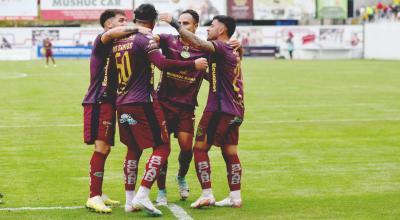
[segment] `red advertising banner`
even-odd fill
[[[128,18],[128,19],[132,19],[133,11],[133,0],[40,0],[41,16],[42,20],[98,20],[100,15],[104,10],[109,9],[117,9],[124,10]]]
[[[227,3],[227,9],[228,15],[233,17],[236,19],[248,19],[250,20],[254,18],[253,7],[253,0],[228,0]]]
[[[42,10],[41,12],[41,16],[43,20],[98,20],[101,14],[105,9],[101,9],[103,10]],[[133,11],[131,10],[126,10],[125,13],[128,19],[128,20],[132,20],[133,16]]]

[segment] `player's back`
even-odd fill
[[[113,65],[118,76],[117,101],[117,105],[136,103],[142,103],[151,102],[151,93],[153,90],[153,68],[148,58],[148,53],[154,50],[158,50],[158,47],[152,39],[152,35],[144,35],[140,33],[115,41],[112,48],[112,53]]]
[[[210,75],[210,86],[207,104],[205,111],[216,111],[223,112],[242,117],[244,116],[244,100],[243,81],[240,58],[238,52],[224,42],[220,41],[213,41],[215,52],[210,57],[209,63],[210,63],[209,71]]]

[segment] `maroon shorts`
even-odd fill
[[[174,103],[167,101],[159,101],[160,104],[164,113],[165,118],[167,123],[168,132],[171,133],[169,134],[174,133],[176,137],[178,132],[184,132],[189,133],[193,135],[194,133],[194,126],[195,120],[194,107],[186,106]]]
[[[157,102],[152,103],[143,103],[132,105],[122,105],[117,107],[117,111],[119,126],[120,138],[121,142],[128,146],[133,146],[137,147],[142,150],[147,148],[154,147],[169,143],[169,137],[166,124],[163,113],[161,108]]]
[[[104,103],[99,105],[97,104],[84,104],[84,142],[88,144],[94,144],[95,140],[100,140],[106,142],[112,146],[114,145],[115,127],[116,121],[115,112],[115,108],[112,104],[108,103]]]
[[[53,50],[47,50],[46,48],[45,55],[46,57],[50,57],[53,56],[52,51]]]
[[[204,141],[207,135],[207,143],[211,145],[222,147],[226,145],[237,145],[239,136],[239,127],[242,122],[242,118],[230,114],[218,112],[204,112],[200,122],[197,129],[196,136],[196,141]]]

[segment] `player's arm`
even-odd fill
[[[107,44],[111,42],[112,40],[122,38],[132,34],[135,34],[139,32],[144,34],[148,34],[151,33],[151,29],[145,27],[137,26],[133,27],[123,26],[119,26],[121,27],[116,27],[111,29],[106,32],[101,36],[101,40],[103,44]]]
[[[201,39],[191,32],[181,27],[177,20],[167,13],[161,13],[159,17],[161,21],[164,21],[168,23],[177,30],[180,36],[186,41],[194,47],[208,53],[213,53],[215,52],[215,48],[213,44],[211,42],[207,41]]]
[[[203,70],[207,69],[208,64],[206,59],[204,58],[199,58],[193,61],[193,60],[184,61],[178,60],[167,59],[164,55],[161,54],[159,50],[155,50],[148,53],[148,57],[149,59],[158,69],[163,70],[174,72],[174,71],[189,70],[194,69],[199,70]]]

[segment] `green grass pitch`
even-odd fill
[[[244,70],[246,115],[240,131],[239,152],[243,167],[242,193],[245,205],[242,209],[220,208],[215,207],[202,210],[193,210],[188,207],[200,195],[200,188],[192,164],[187,178],[191,187],[191,196],[187,202],[179,201],[174,176],[177,169],[178,146],[176,140],[173,141],[167,183],[169,201],[182,206],[193,219],[394,219],[400,219],[400,61],[276,61],[264,59],[245,59],[242,66]],[[89,60],[57,60],[57,67],[44,68],[43,60],[22,62],[0,62],[0,191],[4,196],[0,208],[21,207],[83,206],[88,196],[88,173],[89,161],[93,148],[82,144],[82,108],[80,104],[87,89],[89,77]],[[125,214],[122,208],[116,208],[111,215],[102,215],[89,212],[85,209],[30,211],[0,211],[0,219],[117,219],[148,218],[144,212]],[[107,161],[105,172],[104,192],[123,203],[125,197],[123,183],[123,161],[126,149],[117,139],[117,143]],[[213,148],[210,153],[211,157],[213,189],[217,200],[229,194],[223,160],[219,148]],[[198,122],[205,103],[209,84],[204,81],[199,100],[200,105],[196,114]],[[149,155],[147,150],[140,163],[139,176],[143,175],[143,167]],[[162,208],[165,220],[175,218],[167,208]],[[151,198],[155,199],[157,187],[153,187]]]

